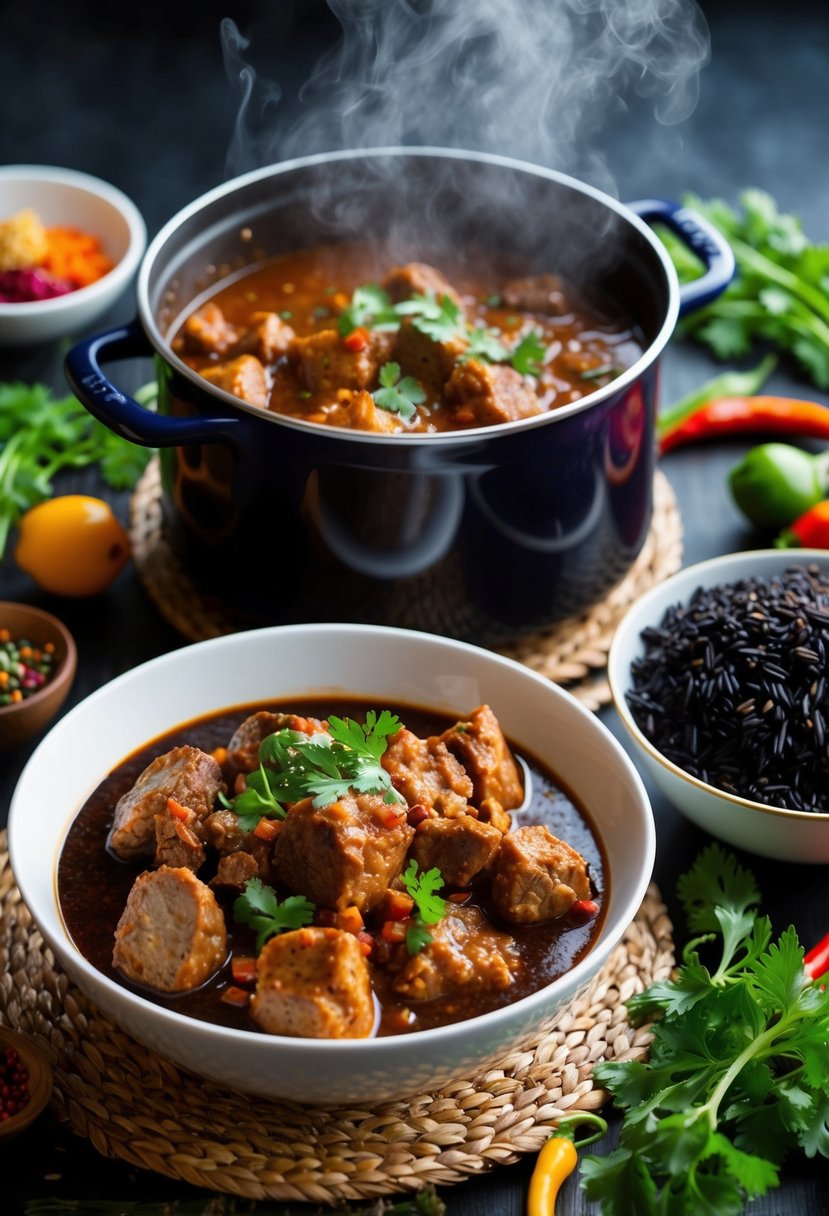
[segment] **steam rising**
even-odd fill
[[[697,100],[699,71],[709,58],[708,28],[694,0],[327,0],[343,31],[339,42],[320,56],[309,77],[293,95],[267,72],[268,40],[278,40],[283,63],[290,48],[292,5],[284,0],[270,0],[244,35],[230,18],[223,20],[221,34],[227,74],[240,95],[239,113],[226,167],[230,176],[273,162],[315,152],[394,145],[439,145],[511,155],[573,173],[611,188],[600,152],[602,123],[640,98],[647,99],[659,123],[676,124],[691,114]],[[251,61],[254,52],[266,65],[257,71]]]

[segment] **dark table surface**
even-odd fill
[[[404,78],[392,71],[386,128],[367,123],[366,139],[328,114],[322,125],[307,122],[308,107],[320,104],[318,91],[299,113],[289,105],[320,53],[333,42],[337,27],[323,4],[170,5],[164,15],[153,6],[112,6],[41,1],[2,8],[0,161],[65,165],[102,176],[125,190],[141,208],[151,234],[176,210],[228,175],[295,150],[314,151],[344,143],[445,142],[522,155],[585,177],[624,199],[689,192],[735,200],[746,185],[766,188],[786,210],[797,211],[814,241],[829,241],[826,150],[829,116],[829,20],[823,3],[710,3],[704,6],[708,36],[688,3],[653,0],[652,13],[668,17],[662,59],[643,72],[605,73],[568,97],[568,110],[543,122],[513,124],[513,139],[502,128],[487,139],[477,124],[476,95],[456,79],[447,97],[409,99]],[[104,1159],[46,1114],[22,1137],[0,1148],[0,1212],[13,1216],[34,1196],[110,1200],[113,1213],[124,1198],[167,1201],[195,1196],[190,1186]],[[58,613],[75,634],[81,659],[67,709],[120,672],[183,643],[150,603],[130,567],[99,600],[74,602],[45,596],[7,560],[0,570],[0,598],[33,602]],[[748,445],[731,442],[674,453],[662,462],[681,505],[686,563],[758,544],[726,496],[725,475]],[[825,933],[826,867],[794,866],[747,855],[777,930],[792,922],[806,944]],[[531,1160],[441,1191],[452,1216],[519,1213],[523,1208]],[[651,788],[659,842],[655,875],[676,922],[675,879],[707,839]],[[826,1164],[796,1160],[784,1167],[782,1187],[750,1207],[757,1216],[816,1216],[829,1210]],[[257,71],[247,144],[238,137],[238,64],[227,47],[232,86],[223,67],[219,25],[227,14],[252,41],[244,54]],[[706,352],[674,339],[663,361],[662,399],[672,401],[716,372]],[[63,392],[62,346],[0,351],[0,379],[40,380]],[[504,1],[504,48],[542,13],[554,11],[560,29],[570,5]],[[684,75],[698,86],[698,101],[671,114],[649,94],[658,75],[674,81]],[[18,775],[38,740],[0,754],[0,825]],[[770,381],[774,390],[825,399],[784,365]],[[573,1177],[565,1186],[558,1210],[572,1215],[590,1211]],[[61,482],[61,490],[104,492],[92,473]],[[466,2],[452,7],[457,20],[479,21],[487,6]],[[134,300],[129,292],[103,324],[132,317]],[[615,713],[608,707],[601,719],[621,737]],[[108,495],[126,521],[127,496]],[[599,101],[573,124],[588,93]],[[617,16],[635,8],[622,1],[607,8]],[[699,71],[690,70],[704,55],[710,37],[710,61]],[[567,79],[576,79],[578,57],[570,55]],[[388,0],[388,19],[405,6]]]

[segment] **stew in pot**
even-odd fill
[[[643,349],[630,322],[614,306],[612,319],[603,315],[557,275],[547,273],[515,279],[500,273],[483,259],[480,268],[454,271],[451,280],[434,266],[416,260],[398,266],[370,245],[334,245],[279,256],[238,277],[198,304],[176,330],[171,345],[187,364],[213,384],[252,405],[316,423],[380,433],[451,431],[509,422],[533,416],[576,401],[611,381],[639,357]]]
[[[359,701],[249,706],[189,723],[131,756],[102,781],[71,826],[57,869],[60,906],[69,933],[84,956],[104,974],[183,1014],[252,1031],[306,1037],[349,1038],[404,1033],[466,1019],[522,998],[566,972],[589,950],[598,933],[607,880],[600,844],[587,819],[544,767],[529,758],[518,763],[491,709],[484,704],[460,721],[406,705],[378,713]]]

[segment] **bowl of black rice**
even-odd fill
[[[709,833],[737,847],[780,860],[819,863],[829,862],[829,551],[772,549],[731,554],[687,567],[646,594],[631,607],[616,632],[609,655],[608,674],[614,704],[652,779],[679,811]]]

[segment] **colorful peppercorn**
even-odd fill
[[[5,1121],[21,1112],[29,1102],[29,1075],[16,1048],[9,1046],[0,1055],[0,1123]]]
[[[26,699],[41,689],[54,674],[54,645],[50,642],[39,648],[25,638],[14,640],[7,628],[0,628],[0,706],[16,703]]]

